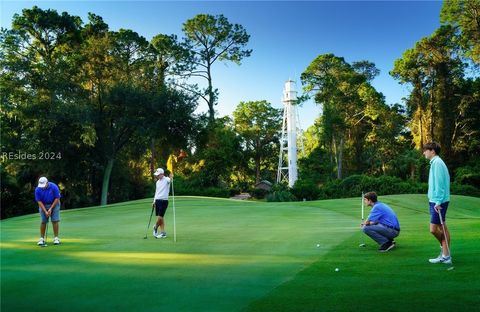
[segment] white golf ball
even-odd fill
[[[315,245],[318,247],[320,247],[320,244]]]
[[[336,268],[335,271],[338,272],[339,270],[339,268]]]

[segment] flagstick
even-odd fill
[[[174,188],[173,177],[172,179],[172,188],[173,206],[173,219],[174,237],[174,242],[176,242],[176,218],[175,203],[175,199]]]
[[[362,207],[361,205],[362,209],[361,213],[362,217],[361,215],[362,219],[362,224],[364,220],[364,194],[362,191]]]
[[[364,194],[362,191],[362,199],[361,210],[362,226],[366,226],[364,224]],[[363,239],[358,247],[366,247],[366,245],[363,241],[362,243]],[[362,236],[363,238],[363,235]]]

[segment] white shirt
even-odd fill
[[[154,199],[154,201],[159,199],[164,200],[168,200],[170,182],[171,182],[170,178],[164,176],[164,177],[156,181],[156,189]]]

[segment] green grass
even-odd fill
[[[143,239],[150,212],[150,199],[93,208],[62,211],[61,232],[62,246],[37,247],[39,216],[31,215],[1,221],[1,311],[316,311],[429,311],[437,308],[443,311],[472,311],[480,305],[480,276],[479,272],[480,240],[480,199],[453,195],[448,215],[448,223],[452,236],[452,251],[455,269],[447,272],[447,266],[429,264],[427,259],[438,254],[438,245],[428,231],[429,216],[425,195],[396,195],[379,198],[396,209],[402,228],[397,248],[388,253],[380,254],[374,242],[360,232],[360,198],[294,203],[249,202],[195,197],[176,197],[177,223],[177,243],[173,242],[172,217],[172,201],[166,215],[168,239],[154,239],[148,229],[148,239]],[[367,248],[358,248],[359,242],[367,242]]]

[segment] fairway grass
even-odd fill
[[[402,230],[397,240],[398,247],[385,254],[378,253],[375,243],[359,231],[361,198],[289,203],[270,203],[194,197],[176,197],[177,242],[173,242],[172,200],[166,216],[168,238],[156,240],[148,228],[148,239],[143,239],[151,209],[151,199],[99,207],[62,211],[61,231],[62,245],[54,247],[50,230],[48,248],[37,247],[39,218],[36,214],[1,221],[1,311],[8,311],[312,311],[429,311],[437,307],[443,311],[476,310],[480,303],[479,257],[480,253],[480,199],[453,195],[447,218],[452,237],[452,252],[455,270],[447,271],[447,266],[428,264],[428,258],[438,256],[439,249],[428,229],[429,218],[425,195],[393,195],[379,198],[392,206],[399,216]],[[357,247],[362,242],[368,245],[364,248]]]

